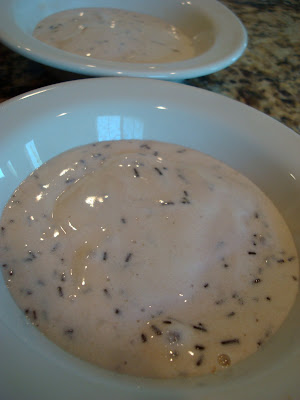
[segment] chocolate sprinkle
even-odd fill
[[[102,156],[102,154],[100,153],[94,153],[93,155],[92,153],[92,158],[98,158]]]
[[[156,167],[154,168],[156,172],[160,175],[163,175],[162,171],[158,168]]]
[[[103,254],[103,258],[102,256],[103,261],[106,261],[107,259],[107,254],[106,250]]]
[[[159,336],[162,335],[162,331],[155,325],[151,325],[151,329],[153,330],[155,334]]]
[[[133,176],[137,178],[140,177],[138,170],[135,168],[133,168],[134,172],[135,175]]]
[[[195,345],[195,349],[197,350],[201,350],[201,351],[205,350],[205,346],[201,345]]]
[[[235,315],[237,313],[233,312],[229,312],[231,313],[227,314],[227,317],[231,317]]]
[[[63,291],[61,286],[59,286],[58,288],[57,286],[58,293],[60,297],[63,297]]]
[[[222,346],[223,345],[238,344],[240,343],[240,340],[237,338],[233,339],[225,340],[221,341]]]
[[[147,336],[143,333],[142,332],[141,337],[143,343],[147,342]]]
[[[141,147],[139,148],[145,148],[149,150],[152,148],[147,144],[143,144],[139,146]]]
[[[256,255],[257,253],[253,251],[248,251],[248,254],[251,255]]]
[[[204,357],[202,356],[197,360],[196,365],[197,366],[201,366],[203,362]]]
[[[172,205],[176,204],[172,201],[165,201],[167,202],[162,202],[161,205],[163,206],[168,205]]]
[[[75,178],[67,178],[65,181],[65,183],[70,184],[70,183],[74,183],[75,182]]]
[[[261,279],[257,278],[253,280],[252,283],[255,284],[262,282],[261,281]]]
[[[172,324],[172,322],[168,320],[164,320],[163,323],[166,324]]]
[[[199,330],[203,332],[207,332],[207,330],[203,324],[201,323],[197,324],[199,325],[193,325],[193,328],[197,330]]]
[[[132,256],[132,253],[128,253],[125,259],[125,261],[127,264],[130,260]]]
[[[203,285],[204,287],[205,288],[209,287],[209,283],[206,283]]]

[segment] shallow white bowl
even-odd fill
[[[0,212],[15,188],[32,170],[50,158],[72,147],[96,141],[117,139],[149,139],[167,141],[199,149],[229,164],[249,177],[272,199],[284,216],[292,232],[300,255],[300,138],[292,131],[269,117],[242,104],[210,92],[174,83],[144,79],[118,78],[80,80],[44,88],[25,94],[3,104],[0,108]],[[129,400],[179,399],[198,400],[283,400],[300,398],[299,374],[300,356],[300,296],[298,295],[294,308],[278,333],[267,343],[265,347],[247,360],[225,371],[221,374],[186,380],[148,380],[118,375],[87,364],[69,355],[49,341],[32,326],[26,322],[23,312],[17,308],[4,284],[0,273],[0,398],[4,400],[51,400],[55,399],[90,400],[116,399]]]
[[[0,39],[13,50],[29,58],[52,67],[80,74],[95,76],[129,76],[158,78],[172,80],[180,80],[209,74],[225,68],[237,60],[246,48],[247,42],[247,36],[246,31],[239,19],[229,10],[216,0],[153,0],[149,1],[131,0],[29,0],[0,0]],[[69,53],[47,45],[33,37],[32,33],[38,22],[49,15],[66,9],[79,8],[82,7],[107,7],[120,8],[147,14],[162,18],[180,28],[190,37],[197,35],[205,41],[206,35],[206,29],[212,31],[215,41],[205,52],[194,58],[179,62],[159,64],[148,64],[126,63],[98,60]]]

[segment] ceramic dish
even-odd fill
[[[94,76],[129,76],[159,78],[171,80],[177,80],[210,74],[228,66],[237,60],[246,48],[247,42],[247,35],[245,29],[240,21],[233,13],[220,3],[214,0],[194,0],[190,1],[168,0],[154,0],[150,2],[133,0],[68,0],[61,2],[54,0],[32,0],[28,2],[21,0],[0,0],[0,38],[10,48],[26,57],[55,68],[79,74]],[[126,9],[159,17],[174,25],[191,37],[198,36],[199,40],[206,40],[208,30],[214,38],[211,46],[203,53],[194,58],[178,62],[161,64],[148,64],[126,63],[97,60],[65,52],[47,45],[32,37],[32,33],[37,23],[49,15],[66,9],[79,8],[82,7],[109,7]]]
[[[171,142],[195,148],[216,157],[242,172],[256,183],[272,199],[284,216],[291,230],[300,254],[300,223],[298,218],[300,211],[300,139],[295,133],[269,117],[242,104],[210,92],[174,83],[144,79],[118,78],[80,80],[39,89],[6,102],[0,108],[1,131],[0,136],[0,212],[15,188],[31,171],[53,156],[72,147],[96,141],[126,139],[151,139]],[[245,361],[220,374],[186,380],[149,380],[118,375],[87,364],[69,355],[42,336],[34,327],[25,322],[24,314],[15,305],[0,274],[0,398],[6,400],[95,399],[150,400],[154,399],[177,400],[185,399],[226,400],[282,400],[300,398],[299,376],[300,354],[300,295],[290,314],[280,330],[266,345],[263,349]]]

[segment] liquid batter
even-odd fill
[[[192,40],[179,29],[159,18],[149,15],[119,9],[101,8],[86,8],[80,9],[66,10],[49,16],[40,22],[35,29],[33,35],[38,39],[50,45],[66,51],[91,58],[121,62],[140,63],[160,63],[180,61],[196,56],[195,50]]]
[[[226,368],[257,351],[282,324],[294,302],[298,288],[299,270],[297,254],[291,235],[283,219],[268,198],[248,179],[224,164],[197,151],[172,144],[135,140],[97,143],[76,148],[54,158],[32,173],[15,191],[3,212],[0,234],[1,241],[0,252],[3,274],[12,295],[29,320],[49,338],[64,349],[87,361],[121,373],[159,378],[202,375]]]

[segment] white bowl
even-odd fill
[[[180,80],[209,74],[225,68],[237,60],[246,48],[247,42],[247,36],[246,31],[239,19],[229,10],[216,0],[153,0],[149,1],[129,0],[66,0],[62,1],[54,0],[0,0],[0,38],[7,46],[26,57],[49,66],[75,73],[94,76],[129,76],[158,78],[172,80]],[[98,60],[69,53],[47,45],[33,37],[32,33],[38,22],[49,15],[66,9],[79,8],[81,7],[107,7],[120,8],[160,17],[180,28],[190,37],[197,35],[205,41],[206,35],[206,30],[210,30],[215,39],[213,44],[202,54],[194,58],[178,62],[159,64],[148,64],[126,63]]]
[[[149,139],[167,141],[199,149],[229,164],[253,180],[275,203],[285,218],[291,230],[300,255],[300,138],[294,132],[267,116],[240,103],[210,92],[174,83],[144,79],[118,78],[80,80],[44,88],[25,94],[3,104],[0,108],[1,131],[0,136],[0,212],[15,188],[32,170],[50,158],[72,147],[100,140],[123,139]],[[300,294],[288,318],[278,332],[261,351],[221,374],[185,380],[151,380],[118,375],[87,364],[69,355],[49,341],[32,326],[26,322],[23,312],[17,308],[4,284],[0,273],[0,398],[4,400],[102,399],[142,400],[167,399],[244,400],[283,400],[300,398],[299,374],[300,356]]]

